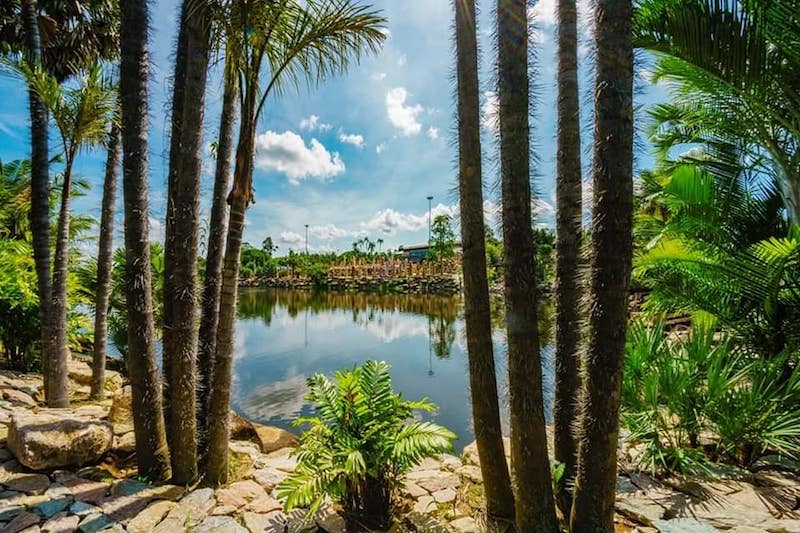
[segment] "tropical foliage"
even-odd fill
[[[394,492],[403,475],[424,458],[450,450],[456,434],[432,422],[413,420],[415,411],[434,412],[435,406],[426,400],[406,401],[392,389],[388,363],[369,360],[360,367],[337,372],[333,381],[319,374],[308,379],[309,392],[307,400],[313,403],[314,417],[299,418],[296,423],[309,425],[295,454],[299,460],[297,471],[278,486],[278,495],[286,498],[286,508],[308,507],[310,515],[314,515],[328,496],[343,506],[345,517],[351,525],[359,527],[384,527],[390,524]]]

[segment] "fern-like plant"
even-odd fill
[[[393,494],[403,475],[423,459],[452,449],[452,442],[457,437],[451,431],[437,424],[412,419],[415,411],[434,412],[436,407],[427,400],[406,401],[392,389],[388,363],[369,360],[362,366],[337,372],[333,381],[319,374],[308,379],[309,394],[306,399],[314,404],[314,416],[299,418],[294,425],[308,424],[309,428],[301,437],[301,444],[295,453],[299,460],[296,472],[277,487],[279,496],[286,499],[286,508],[307,507],[310,515],[314,515],[328,496],[341,505],[346,522],[353,528],[386,528],[391,521]]]

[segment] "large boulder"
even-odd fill
[[[258,445],[262,453],[267,454],[285,448],[293,448],[299,446],[299,439],[292,433],[283,429],[272,426],[268,426],[249,421],[231,412],[231,420],[230,424],[231,440],[244,440],[252,442]]]
[[[17,413],[11,419],[8,437],[8,447],[20,463],[34,470],[43,470],[74,466],[80,466],[98,461],[111,447],[113,437],[112,428],[109,422],[78,414],[73,411],[52,409],[34,413]]]
[[[112,403],[108,414],[108,418],[111,423],[115,425],[129,426],[133,426],[132,415],[132,391],[131,386],[126,386],[116,391],[112,399]]]
[[[92,369],[89,364],[81,360],[73,359],[68,362],[68,376],[71,382],[71,389],[80,392],[88,391],[92,381]],[[123,380],[121,375],[117,372],[107,369],[105,372],[104,389],[109,393],[114,393],[122,387]]]

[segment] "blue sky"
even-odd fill
[[[457,215],[454,128],[452,13],[451,0],[373,0],[373,4],[385,14],[389,36],[382,51],[350,69],[349,73],[317,87],[288,93],[269,101],[258,127],[256,166],[254,177],[256,203],[248,210],[245,240],[258,246],[266,235],[272,236],[281,253],[304,248],[304,224],[309,224],[311,250],[346,250],[354,240],[364,235],[384,241],[384,249],[427,240],[427,195],[433,195],[433,212]],[[169,115],[167,108],[179,0],[151,0],[150,169],[151,238],[162,239],[166,187]],[[537,161],[533,164],[537,216],[541,224],[551,224],[554,204],[556,72],[555,0],[540,0],[528,9],[535,28],[537,98],[532,123]],[[493,186],[496,176],[492,127],[492,1],[478,0],[481,11],[479,28],[482,50],[482,95],[487,216],[492,221],[498,192]],[[29,156],[29,139],[26,90],[18,80],[0,76],[0,159],[6,161]],[[589,163],[591,75],[591,35],[587,0],[580,0],[582,81],[585,167]],[[81,153],[75,170],[94,186],[88,194],[74,202],[74,210],[99,217],[104,152],[97,150]],[[206,146],[216,139],[221,101],[220,75],[216,71],[209,76],[205,137]],[[646,68],[638,66],[636,103],[643,109],[666,98],[665,88],[646,83]],[[207,220],[212,184],[213,160],[206,149],[201,200],[202,221]],[[644,169],[652,162],[646,150],[637,154],[637,165]],[[57,150],[57,133],[51,133],[51,150]],[[118,231],[116,245],[123,243]]]

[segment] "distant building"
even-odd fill
[[[404,258],[408,259],[414,262],[421,262],[428,256],[429,246],[428,244],[421,244],[419,245],[401,246],[397,249],[402,254]],[[461,243],[455,243],[454,250],[458,255],[461,251]]]

